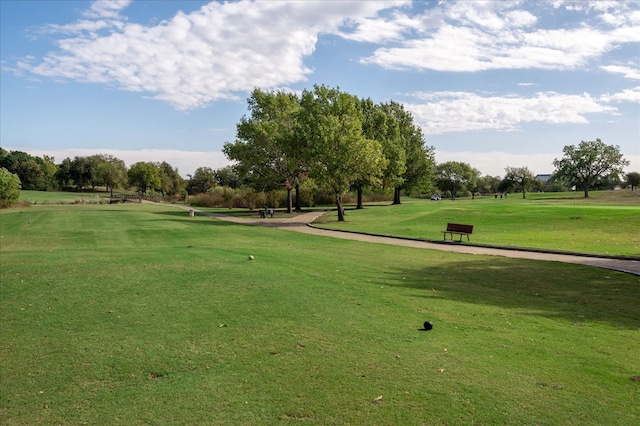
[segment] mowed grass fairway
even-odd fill
[[[289,231],[232,224],[200,216],[189,218],[186,212],[171,206],[136,205],[44,205],[0,211],[0,257],[1,385],[0,419],[3,424],[298,424],[568,424],[627,425],[640,423],[640,277],[589,267],[422,250],[312,236]],[[433,331],[419,331],[426,319],[434,323]]]
[[[592,191],[588,199],[581,198],[582,193],[577,193],[575,200],[572,193],[529,193],[524,200],[520,194],[511,194],[505,199],[491,197],[480,197],[474,200],[467,198],[454,200],[446,199],[438,201],[419,199],[405,199],[401,205],[380,205],[347,212],[346,222],[338,223],[336,212],[326,215],[316,223],[325,228],[357,231],[430,240],[443,240],[442,232],[449,222],[475,225],[469,242],[463,237],[463,243],[509,247],[548,249],[572,252],[640,258],[640,191],[621,190],[617,191]]]

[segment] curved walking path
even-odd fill
[[[315,227],[311,224],[325,211],[314,211],[289,217],[284,217],[277,215],[273,218],[242,218],[207,212],[180,206],[187,210],[192,210],[199,214],[235,223],[264,226],[316,235],[375,243],[388,244],[416,248],[446,251],[469,254],[501,256],[513,258],[560,262],[585,265],[619,271],[640,276],[640,260],[636,260],[602,257],[588,255],[555,253],[543,251],[476,246],[454,243],[440,243],[414,239],[366,234],[347,231],[332,230]]]

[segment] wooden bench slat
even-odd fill
[[[448,223],[446,231],[442,231],[444,235],[443,236],[446,241],[446,235],[449,234],[453,242],[453,235],[455,234],[460,235],[460,241],[462,241],[462,235],[466,235],[469,241],[469,236],[473,231],[473,225],[461,224],[452,223]]]

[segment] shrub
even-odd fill
[[[4,168],[0,168],[0,208],[8,207],[14,204],[20,197],[20,193],[21,183],[18,175],[12,173]]]

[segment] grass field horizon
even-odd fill
[[[0,211],[0,240],[2,397],[0,416],[4,424],[272,424],[277,422],[319,424],[638,424],[640,396],[640,311],[639,277],[591,267],[395,247],[306,235],[289,231],[233,224],[202,216],[192,218],[172,205],[42,205]],[[426,319],[435,323],[431,332],[419,330]]]

